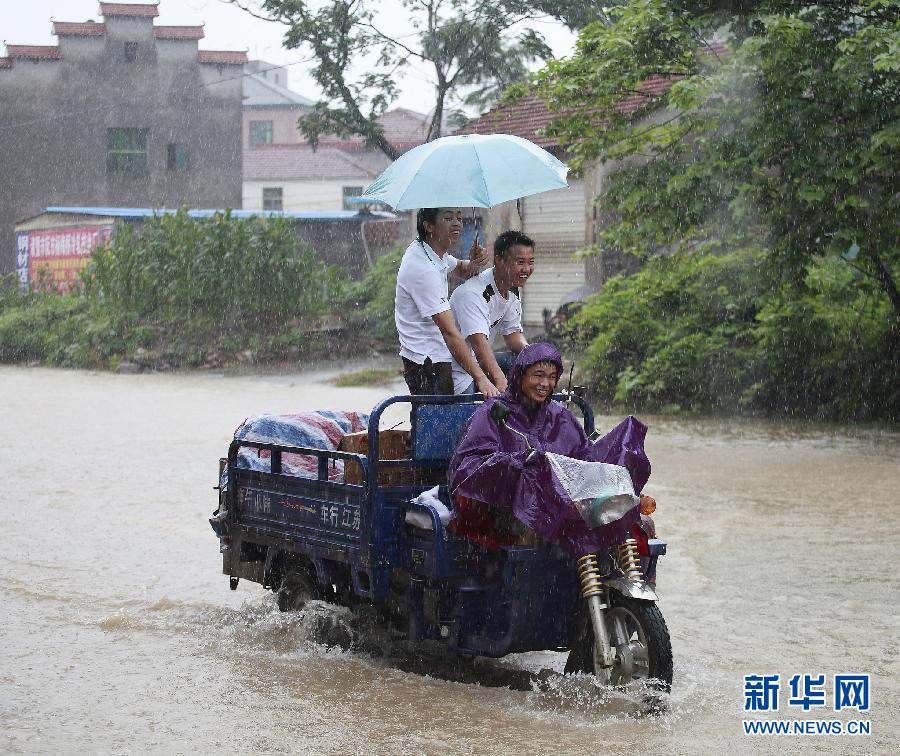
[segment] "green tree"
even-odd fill
[[[429,108],[431,117],[425,140],[438,138],[452,104],[486,105],[504,88],[527,75],[530,61],[550,58],[551,52],[539,32],[529,28],[513,36],[509,29],[517,23],[540,14],[526,4],[517,7],[480,0],[401,0],[415,31],[401,34],[378,18],[379,5],[368,0],[327,0],[318,4],[299,0],[230,0],[234,4],[258,16],[285,25],[284,45],[289,49],[308,48],[316,58],[311,72],[323,95],[310,114],[299,119],[299,128],[314,147],[323,134],[362,135],[369,145],[394,159],[399,155],[397,148],[386,138],[378,120],[398,95],[398,80],[414,61],[431,66],[435,94]],[[364,56],[375,56],[362,72],[358,66]]]
[[[609,10],[611,23],[595,22],[582,29],[573,57],[550,63],[540,77],[540,89],[558,115],[550,130],[570,147],[575,164],[640,155],[650,159],[615,175],[602,200],[617,216],[602,236],[602,243],[644,256],[658,248],[690,248],[715,243],[729,249],[756,242],[769,251],[770,263],[802,294],[810,266],[823,259],[837,259],[861,273],[870,289],[870,314],[886,299],[896,331],[900,330],[900,297],[896,281],[900,252],[897,163],[900,134],[900,6],[896,0],[807,3],[794,0],[636,0]],[[637,113],[626,115],[615,107],[622,99],[636,96],[644,100]],[[675,84],[660,95],[647,89],[645,81],[668,76]],[[641,118],[652,113],[667,114],[651,120]]]
[[[765,250],[751,246],[713,254],[698,254],[693,249],[652,258],[636,275],[615,277],[566,325],[595,395],[605,403],[622,407],[684,411],[744,412],[836,420],[900,421],[900,381],[885,364],[891,341],[888,300],[882,297],[873,309],[864,276],[838,259],[821,258],[809,267],[802,292],[792,284],[782,283]]]
[[[597,21],[607,24],[612,22],[611,9],[624,4],[629,0],[609,0],[601,3],[596,0],[529,0],[528,6],[562,22],[571,30],[578,30],[593,22]],[[516,7],[521,8],[522,3],[503,0],[502,5],[512,8]]]

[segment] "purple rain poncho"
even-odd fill
[[[629,417],[592,445],[578,420],[560,403],[550,400],[531,410],[522,402],[521,380],[528,367],[541,361],[557,365],[559,376],[563,370],[560,354],[551,344],[530,344],[520,353],[511,370],[507,389],[499,398],[487,400],[470,419],[450,464],[448,481],[451,494],[511,510],[517,519],[549,542],[558,544],[577,557],[620,542],[640,517],[637,504],[618,520],[593,529],[588,528],[555,475],[544,452],[553,452],[586,461],[605,462],[626,467],[631,475],[635,491],[638,495],[650,476],[650,464],[642,448],[647,427],[633,417]],[[526,434],[537,454],[524,466],[528,451],[524,440],[506,427],[499,427],[489,414],[494,401],[500,401],[509,411],[505,424]]]

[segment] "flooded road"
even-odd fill
[[[648,451],[654,471],[646,490],[658,498],[657,529],[670,547],[660,566],[658,587],[675,654],[675,676],[668,714],[641,719],[628,695],[597,690],[587,678],[563,678],[563,654],[525,654],[501,660],[456,660],[393,646],[338,610],[318,605],[299,615],[280,614],[271,595],[250,583],[231,593],[207,519],[215,507],[216,466],[240,420],[257,412],[328,408],[370,410],[386,389],[338,389],[322,381],[326,375],[231,377],[208,375],[120,375],[0,367],[0,469],[3,473],[0,563],[0,750],[7,753],[274,752],[347,754],[468,753],[895,753],[900,734],[900,611],[900,434],[883,431],[764,423],[649,419]],[[743,674],[777,674],[782,678],[782,711],[767,718],[870,719],[871,736],[750,736],[742,734]],[[871,711],[833,713],[830,683],[834,673],[871,673]],[[806,713],[786,706],[789,678],[796,673],[828,675],[828,707]],[[330,645],[326,627],[341,627],[359,642]],[[621,418],[599,418],[601,429]]]

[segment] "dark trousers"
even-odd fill
[[[411,395],[450,395],[454,394],[453,385],[451,363],[447,362],[432,362],[430,358],[426,358],[425,362],[421,365],[403,357],[404,377]]]

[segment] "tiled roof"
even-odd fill
[[[312,101],[289,89],[266,79],[264,75],[258,74],[246,74],[243,79],[243,106],[253,108],[276,107],[310,107],[314,105]]]
[[[528,139],[542,147],[558,146],[558,139],[544,135],[544,130],[550,122],[558,113],[550,111],[545,102],[535,95],[529,95],[512,104],[496,108],[460,128],[455,134],[478,134],[507,133]],[[626,115],[634,112],[669,90],[674,82],[672,78],[652,77],[640,84],[639,93],[621,100],[615,107],[617,111]]]
[[[242,65],[247,63],[247,53],[243,51],[220,51],[200,50],[198,53],[198,59],[200,63],[205,63],[231,65]]]
[[[526,138],[543,147],[558,146],[558,140],[545,136],[542,132],[557,114],[549,110],[545,102],[535,95],[528,95],[509,105],[495,108],[457,130],[454,134],[465,134],[476,133],[481,134],[506,133]],[[638,93],[623,99],[616,104],[615,109],[625,115],[633,113],[667,92],[679,77],[652,76],[639,85]],[[710,47],[710,53],[718,57],[728,55],[727,47],[718,43],[713,43]]]
[[[430,116],[404,108],[396,108],[385,112],[378,120],[384,131],[386,138],[393,143],[411,143],[420,144],[424,141],[430,121]]]
[[[528,139],[540,146],[546,147],[556,145],[556,140],[544,136],[539,132],[547,126],[553,115],[547,108],[545,103],[534,95],[528,95],[510,105],[502,106],[493,109],[455,131],[454,134],[484,134],[501,133],[510,134]]]
[[[17,45],[7,44],[7,51],[10,59],[18,58],[31,59],[60,59],[60,52],[58,46],[29,45]]]
[[[6,57],[0,57],[0,68],[12,68],[12,62],[10,58]]]
[[[198,26],[153,26],[153,33],[156,38],[165,39],[191,39],[198,40],[204,38],[204,28],[202,24]]]
[[[139,4],[109,3],[101,2],[100,7],[101,13],[104,17],[113,16],[144,17],[154,17],[158,16],[158,4]]]
[[[391,161],[380,152],[367,154],[364,160],[335,149],[323,148],[314,151],[305,145],[273,145],[244,151],[243,156],[243,180],[276,180],[287,181],[341,179],[350,179],[366,182],[377,176]]]
[[[105,24],[91,21],[82,23],[70,22],[53,21],[53,34],[60,36],[103,36],[106,32]]]
[[[377,120],[382,127],[386,138],[397,150],[405,151],[423,143],[430,119],[427,115],[404,108],[396,108],[383,113]],[[319,146],[355,152],[364,148],[365,140],[362,136],[352,136],[344,138],[333,135],[323,135],[320,139]]]

